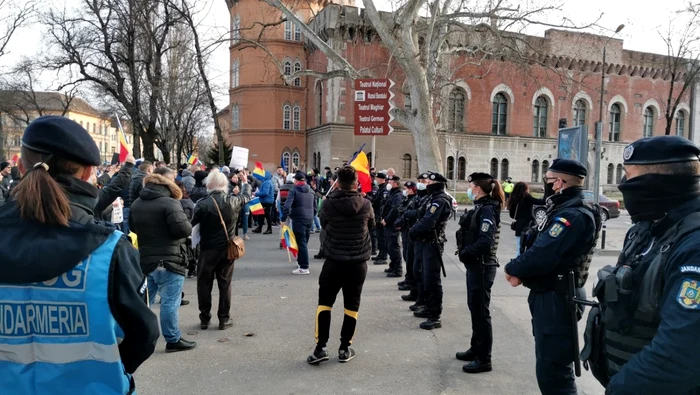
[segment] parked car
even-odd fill
[[[618,218],[620,215],[620,205],[619,201],[609,198],[602,194],[599,194],[599,204],[602,210],[601,214],[603,222],[609,219]],[[541,224],[546,218],[546,206],[533,206],[533,216],[537,224]],[[584,199],[586,202],[593,203],[593,191],[586,190],[584,193]]]

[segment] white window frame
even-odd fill
[[[287,40],[292,40],[292,32],[293,26],[292,22],[288,20],[289,21],[285,21],[284,32],[284,39]]]
[[[286,130],[291,130],[291,112],[292,110],[290,105],[284,105],[283,110],[283,129]]]
[[[300,114],[301,110],[299,106],[295,106],[294,105],[292,114],[293,126],[293,130],[300,130]]]
[[[235,88],[239,86],[240,70],[240,64],[239,59],[235,59],[233,63],[232,72],[232,80],[231,84],[232,88]]]
[[[300,61],[295,61],[293,66],[294,70],[294,72],[298,72],[301,71],[302,68],[301,63]],[[293,86],[298,87],[302,86],[301,85],[301,81],[300,77],[296,77],[293,82]]]

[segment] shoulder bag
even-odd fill
[[[240,236],[235,236],[227,240],[227,259],[232,260],[236,260],[242,258],[245,254],[245,246],[244,241]],[[228,233],[226,225],[216,199],[212,196],[213,202],[217,210],[220,220],[225,232],[226,237],[228,238]]]
[[[514,217],[515,217],[512,223],[511,224],[511,230],[516,230],[517,219],[517,215],[519,207],[519,202],[516,206],[516,209]]]

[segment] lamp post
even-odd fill
[[[596,124],[595,159],[594,189],[593,198],[595,204],[599,203],[600,186],[601,156],[602,146],[603,124],[604,95],[605,75],[606,47],[610,40],[626,26],[624,24],[620,24],[617,28],[612,36],[610,36],[603,46],[603,59],[602,63],[600,99],[599,114],[599,120]]]

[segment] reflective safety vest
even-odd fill
[[[108,301],[108,288],[110,268],[114,249],[122,233],[115,230],[101,246],[71,270],[53,279],[38,283],[22,284],[0,284],[0,384],[0,391],[3,395],[38,394],[126,394],[130,391],[131,377],[126,371],[121,361],[118,345],[125,335],[112,314]]]

